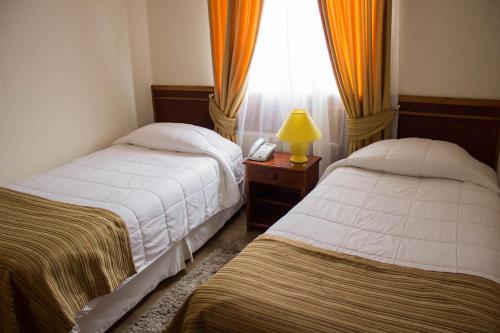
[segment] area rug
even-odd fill
[[[194,290],[198,286],[204,283],[214,274],[228,262],[234,258],[248,243],[236,240],[230,240],[222,246],[215,249],[193,269],[191,270],[167,291],[158,302],[157,302],[143,315],[123,332],[129,333],[160,332],[165,331],[186,299]]]

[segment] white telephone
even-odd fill
[[[249,152],[248,158],[251,160],[258,161],[265,161],[272,157],[273,157],[276,146],[275,144],[268,143],[267,144],[263,138],[259,138],[252,146]]]

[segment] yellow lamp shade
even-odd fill
[[[292,152],[292,156],[289,160],[295,163],[303,163],[307,162],[307,157],[305,156],[307,149],[307,143],[317,140],[321,138],[321,133],[305,109],[293,109],[281,127],[276,135],[279,139],[290,143]]]

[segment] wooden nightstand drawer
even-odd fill
[[[302,175],[295,172],[283,170],[267,169],[249,167],[247,175],[248,177],[248,181],[266,184],[291,188],[296,188],[300,189],[304,186],[303,182],[304,178]]]

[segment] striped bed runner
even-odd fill
[[[6,189],[0,187],[0,332],[67,332],[74,326],[76,314],[92,299],[110,292],[127,277],[135,273],[131,252],[127,228],[119,216],[107,210],[61,203]]]
[[[463,274],[434,272],[379,263],[371,260],[326,250],[283,238],[263,235],[250,244],[240,255],[222,269],[190,296],[174,320],[167,332],[382,332],[500,332],[500,285],[487,279]]]

